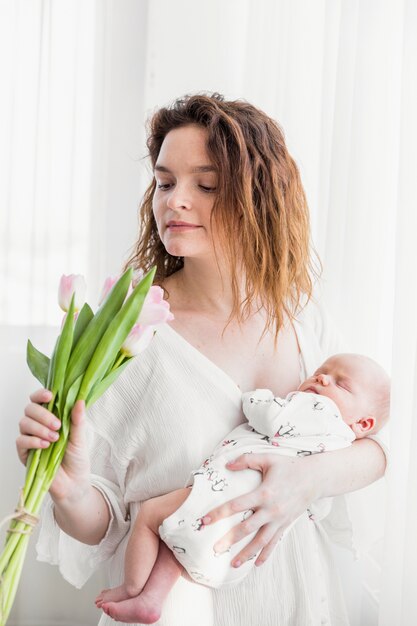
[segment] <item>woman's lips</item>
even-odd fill
[[[192,230],[197,229],[202,227],[199,225],[185,222],[177,221],[171,221],[167,223],[167,229],[174,231]]]

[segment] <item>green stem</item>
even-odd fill
[[[20,535],[21,539],[19,543],[19,550],[15,554],[13,559],[11,562],[1,583],[2,587],[0,590],[0,597],[3,604],[2,609],[3,609],[1,617],[2,621],[0,622],[1,626],[5,625],[14,601],[23,568],[24,561],[29,541],[30,535]]]
[[[44,497],[47,491],[47,476],[45,475],[41,477],[36,476],[27,500],[24,502],[24,506],[31,515],[37,515],[40,509]],[[22,536],[19,532],[14,532],[12,533],[8,533],[5,546],[0,556],[0,576],[2,576],[9,564]],[[13,525],[13,530],[17,531],[26,530],[31,527],[21,521],[15,521]]]
[[[127,357],[123,352],[121,352],[118,358],[117,358],[110,371],[113,371],[119,367]]]

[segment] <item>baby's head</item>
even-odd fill
[[[331,398],[337,405],[345,423],[351,427],[358,439],[378,431],[388,421],[390,404],[390,380],[384,369],[378,364],[368,357],[356,354],[338,354],[329,358],[318,368],[314,374],[303,382],[297,390],[301,391],[319,394]]]

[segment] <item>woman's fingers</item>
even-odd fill
[[[238,553],[232,562],[232,567],[239,567],[248,560],[252,559],[257,555],[255,563],[258,566],[265,562],[268,557],[273,551],[282,536],[281,528],[277,530],[277,525],[272,522],[262,527],[250,543]]]
[[[285,532],[281,527],[279,530],[274,533],[270,539],[262,549],[255,562],[255,565],[258,566],[262,565],[269,557],[277,546],[282,540]]]
[[[50,442],[33,436],[19,435],[16,440],[16,446],[18,455],[21,462],[26,465],[29,450],[49,447]]]
[[[16,440],[16,444],[18,455],[21,461],[26,464],[29,449],[49,448],[50,443],[55,441],[60,437],[56,431],[61,427],[61,422],[40,403],[47,403],[51,399],[52,395],[50,391],[43,389],[39,389],[30,395],[31,402],[25,407],[24,416],[19,423],[19,428],[20,434]]]
[[[264,510],[260,510],[248,515],[249,511],[243,514],[241,523],[236,525],[213,546],[216,553],[221,553],[229,549],[230,546],[240,541],[244,538],[260,529],[265,524],[271,520],[268,515]]]
[[[48,390],[44,389],[38,389],[30,395],[30,399],[31,401],[39,404],[50,401],[52,397],[52,393]]]
[[[44,407],[35,403],[31,403],[26,406],[24,411],[25,417],[21,419],[19,424],[21,433],[24,434],[37,434],[30,431],[25,430],[31,422],[40,424],[41,425],[53,429],[58,429],[61,424],[58,418]]]
[[[228,517],[238,512],[254,509],[260,505],[268,502],[273,494],[266,485],[262,484],[257,489],[248,493],[231,500],[207,512],[203,518],[203,524],[213,523],[223,518]],[[263,473],[268,466],[268,459],[266,454],[243,454],[232,462],[227,463],[226,467],[231,470],[236,471],[249,468],[254,469]]]
[[[56,431],[57,427],[51,425],[51,428],[40,423],[28,417],[24,417],[20,422],[20,431],[22,435],[30,435],[48,441],[55,441],[59,438],[59,434]]]

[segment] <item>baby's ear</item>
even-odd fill
[[[357,438],[361,438],[366,436],[374,427],[376,423],[376,419],[372,416],[367,416],[359,419],[358,421],[351,424],[351,427],[355,434]]]

